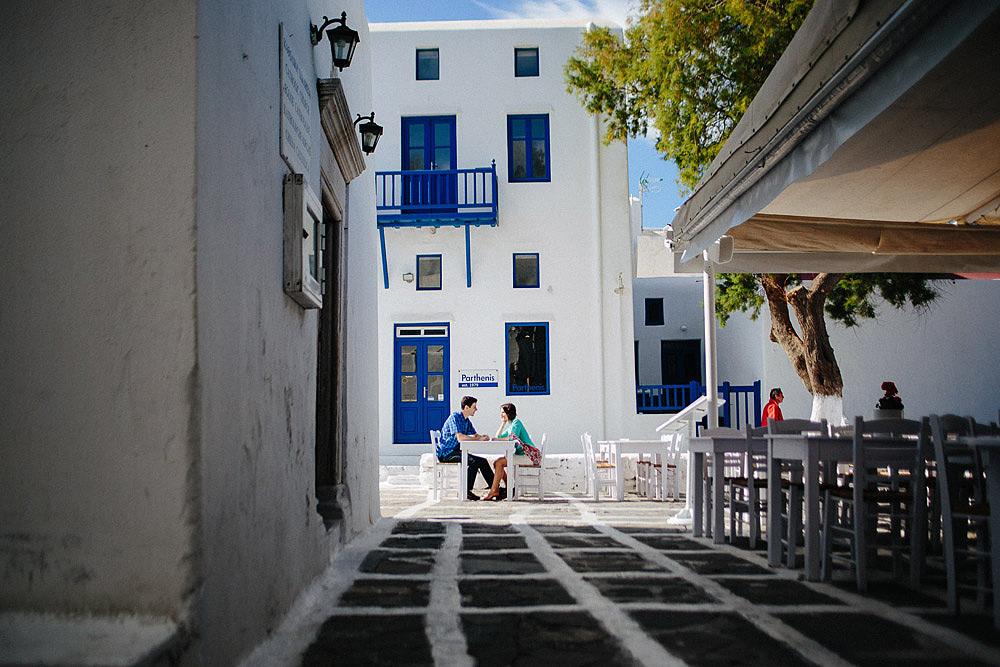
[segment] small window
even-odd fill
[[[432,49],[416,49],[416,80],[439,80],[439,51],[436,47]]]
[[[513,288],[539,288],[539,257],[538,253],[514,253],[513,258]]]
[[[664,325],[664,321],[663,298],[645,298],[645,326],[659,326]]]
[[[539,76],[538,48],[514,48],[514,61],[515,77],[535,77]]]
[[[506,323],[507,347],[507,395],[539,394],[544,395],[550,394],[549,376],[548,323]]]
[[[442,278],[441,271],[442,259],[441,255],[417,255],[417,290],[438,290],[442,289]]]
[[[550,181],[549,152],[549,118],[546,113],[536,115],[508,115],[508,182]]]

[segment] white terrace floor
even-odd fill
[[[773,665],[1000,665],[1000,640],[988,616],[972,612],[957,619],[946,616],[939,588],[918,594],[887,580],[873,583],[870,596],[857,595],[845,571],[831,584],[802,582],[799,571],[767,568],[765,553],[693,538],[666,522],[682,506],[628,498],[621,503],[558,494],[541,502],[434,502],[413,477],[395,476],[381,482],[383,520],[339,554],[329,571],[300,601],[278,632],[247,659],[245,666],[359,664],[506,665],[510,664]]]

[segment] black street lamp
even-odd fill
[[[374,151],[383,132],[383,128],[374,122],[374,111],[369,116],[363,117],[359,114],[354,122],[355,127],[362,120],[368,121],[361,125],[359,129],[361,134],[362,142],[362,149],[365,154],[370,154]]]
[[[322,39],[323,30],[332,23],[340,21],[340,25],[325,32],[331,45],[333,64],[341,71],[350,65],[355,50],[360,41],[358,32],[346,26],[346,10],[340,18],[328,19],[326,15],[322,18],[326,21],[318,28],[310,22],[310,34],[312,46],[316,46]]]

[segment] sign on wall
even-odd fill
[[[280,134],[279,153],[293,172],[307,175],[310,166],[311,146],[310,139],[313,113],[318,117],[318,104],[315,86],[316,77],[312,69],[312,62],[301,63],[296,57],[291,44],[288,40],[282,24],[279,24],[279,59],[281,94],[280,101]]]
[[[499,374],[497,369],[478,369],[474,370],[458,370],[458,387],[462,388],[469,387],[498,387],[498,380]]]

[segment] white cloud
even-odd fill
[[[496,7],[497,0],[471,0],[496,18],[507,19],[555,18],[571,19],[590,18],[599,18],[611,20],[623,27],[626,25],[626,19],[637,0],[515,0],[505,8]]]

